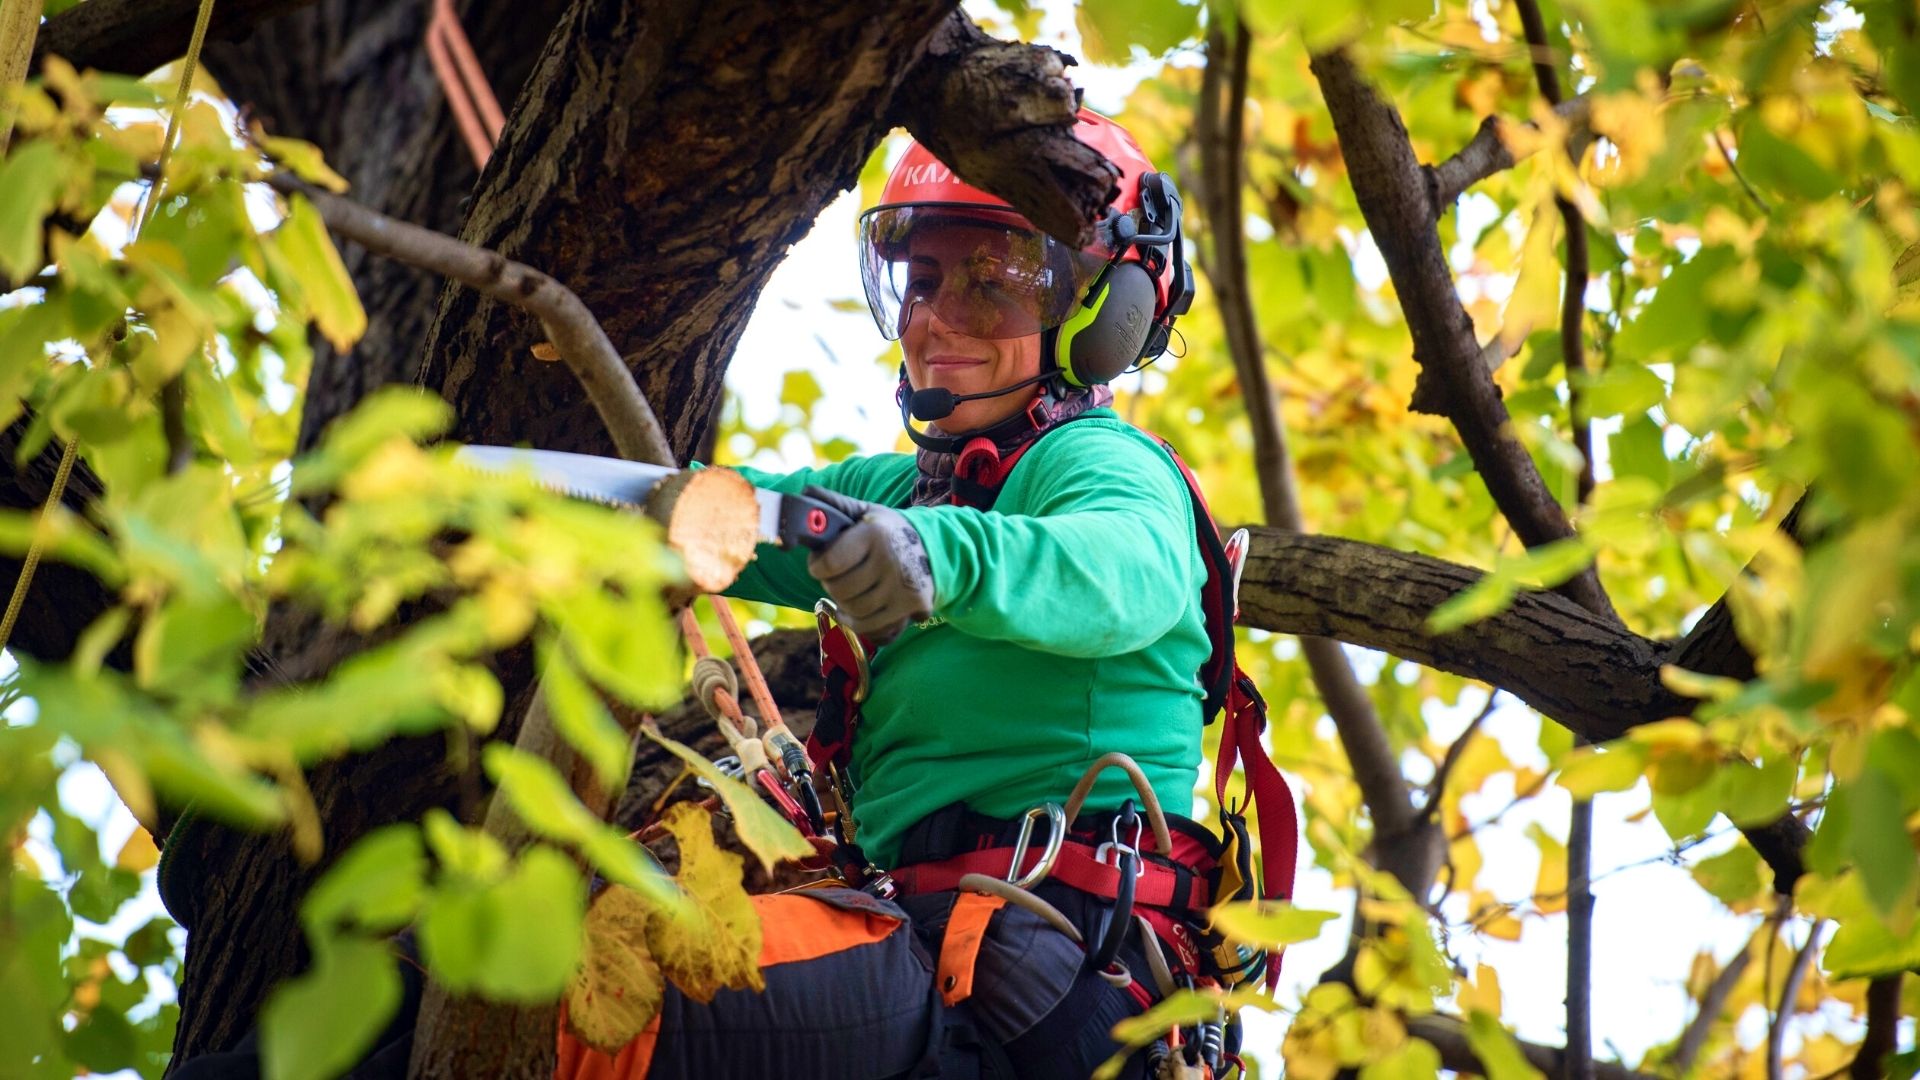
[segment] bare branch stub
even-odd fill
[[[992,38],[957,10],[934,32],[921,58],[895,94],[892,117],[965,181],[1005,199],[1039,228],[1078,248],[1092,242],[1094,221],[1118,194],[1118,169],[1072,135],[1078,106],[1066,71],[1074,58],[1045,46],[1003,42]]]
[[[1485,118],[1473,138],[1455,154],[1437,164],[1422,166],[1428,186],[1430,204],[1436,216],[1451,207],[1471,186],[1518,164],[1501,133],[1504,119],[1491,115]],[[1582,95],[1555,105],[1554,112],[1571,127],[1567,150],[1569,157],[1577,160],[1593,137],[1590,127],[1591,100]]]

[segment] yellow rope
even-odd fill
[[[155,179],[147,194],[147,200],[129,230],[129,243],[138,238],[159,203],[167,166],[172,153],[209,23],[214,0],[200,0],[196,21],[183,66],[157,165]],[[46,502],[43,507],[5,613],[0,619],[0,650],[6,647],[37,568],[47,538],[52,512],[60,506],[77,453],[78,443],[75,437],[67,442]]]

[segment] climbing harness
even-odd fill
[[[1108,753],[1090,766],[1064,805],[1041,804],[1011,822],[979,818],[956,805],[933,816],[959,814],[957,822],[923,821],[914,832],[943,835],[887,873],[872,866],[853,844],[852,796],[844,777],[870,681],[871,645],[840,623],[829,600],[815,606],[825,688],[807,749],[813,761],[825,763],[838,843],[835,867],[855,887],[909,895],[952,890],[961,893],[952,918],[978,918],[982,897],[1032,910],[1087,950],[1086,968],[1116,986],[1134,991],[1143,1009],[1152,998],[1117,957],[1128,936],[1136,937],[1154,988],[1162,998],[1183,984],[1233,988],[1260,982],[1273,988],[1281,958],[1213,932],[1205,911],[1217,902],[1291,898],[1298,843],[1298,811],[1292,793],[1260,741],[1267,722],[1265,701],[1233,656],[1238,588],[1248,552],[1248,533],[1239,529],[1223,544],[1195,476],[1170,445],[1158,440],[1177,466],[1190,495],[1195,531],[1208,575],[1202,595],[1211,652],[1198,677],[1204,692],[1203,721],[1224,717],[1214,779],[1219,832],[1164,813],[1139,766],[1124,754]],[[1224,1014],[1157,1042],[1150,1061],[1156,1078],[1212,1078],[1237,1063],[1238,1021]],[[960,449],[948,498],[956,504],[991,506],[999,487],[1032,440],[1003,456],[990,440],[976,440]],[[1112,903],[1092,938],[1032,890],[1051,881]],[[1126,771],[1137,795],[1091,825],[1080,822],[1080,809],[1099,774],[1112,767]],[[1237,767],[1247,776],[1243,795],[1230,799],[1227,790]],[[970,939],[949,929],[941,963],[948,970],[947,950]],[[1262,857],[1255,872],[1255,832]]]

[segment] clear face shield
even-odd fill
[[[961,205],[924,204],[871,210],[860,220],[863,283],[871,312],[887,340],[898,340],[923,306],[953,330],[978,339],[1022,338],[1062,324],[1112,259],[1100,250],[1075,250],[1033,227],[1015,213]]]

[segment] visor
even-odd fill
[[[1024,337],[1062,324],[1112,259],[1102,249],[1078,250],[1056,241],[1015,214],[961,204],[918,204],[871,209],[859,220],[863,283],[869,307],[884,338],[896,341],[923,306],[953,329],[972,338],[995,339]]]

